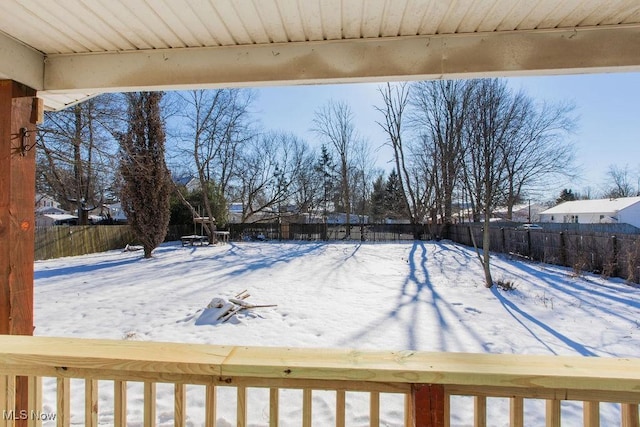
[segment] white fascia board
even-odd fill
[[[61,110],[85,101],[99,95],[99,93],[58,93],[38,92],[38,97],[43,98],[45,111],[56,111]]]
[[[640,71],[640,25],[562,30],[540,30],[425,36],[400,37],[222,47],[131,51],[110,53],[50,55],[45,65],[45,89],[52,92],[87,91],[91,92],[229,87],[406,80],[528,75],[541,75],[625,71]]]
[[[13,80],[23,84],[33,89],[40,90],[44,89],[44,66],[45,56],[41,53],[23,44],[0,31],[0,79],[4,79]]]

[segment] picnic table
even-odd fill
[[[215,231],[216,238],[220,241],[227,243],[229,240],[230,231]]]
[[[197,235],[193,234],[195,235],[190,235],[182,236],[181,238],[181,242],[183,247],[187,245],[193,246],[197,244],[201,245],[201,246],[209,243],[208,241],[208,237],[205,235]]]

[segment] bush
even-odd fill
[[[506,280],[504,279],[500,279],[495,283],[497,287],[501,290],[509,292],[509,291],[513,291],[517,289],[517,287],[514,281]]]

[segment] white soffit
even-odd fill
[[[124,90],[291,84],[502,75],[545,74],[640,70],[640,2],[636,0],[450,0],[7,0],[0,1],[0,78],[13,79],[38,89],[48,109],[57,109],[96,93]]]

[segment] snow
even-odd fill
[[[494,280],[513,281],[516,290],[484,289],[482,271],[472,249],[448,242],[364,243],[300,243],[248,242],[202,247],[182,247],[179,242],[160,246],[152,259],[142,259],[139,253],[118,251],[35,262],[35,335],[263,346],[370,349],[627,357],[640,357],[640,289],[619,281],[588,274],[575,275],[571,269],[492,256]],[[246,289],[251,303],[270,307],[243,311],[226,323],[218,322],[207,305],[215,298],[231,298]],[[332,425],[330,406],[336,397],[328,392],[314,393],[314,425]],[[267,425],[268,398],[259,390],[251,390],[250,425]],[[172,425],[173,388],[158,386],[158,425]],[[391,394],[383,399],[382,425],[401,425],[402,401]],[[348,393],[348,407],[354,411],[348,425],[366,425],[368,410],[363,396]],[[196,386],[189,388],[189,425],[202,425],[204,402]],[[235,404],[225,408],[225,396],[232,396],[232,390],[221,390],[218,406],[218,426],[226,426],[235,423]],[[581,424],[581,405],[563,402],[563,425]],[[543,402],[527,402],[525,419],[542,424]],[[300,411],[296,406],[281,411],[282,426],[300,425]],[[602,405],[602,425],[620,423],[617,405]],[[504,401],[489,409],[489,418],[505,425],[509,422]],[[452,425],[472,425],[469,413],[455,413]],[[141,420],[141,409],[131,405],[128,419],[135,424]],[[301,392],[288,391],[282,402],[301,401]],[[101,392],[101,407],[109,407],[109,387]],[[77,402],[73,420],[82,423],[82,402]],[[100,412],[100,421],[108,426],[112,413]],[[55,381],[45,382],[45,390],[55,390]],[[55,399],[50,397],[44,403],[55,409]],[[130,394],[140,391],[131,385]]]

